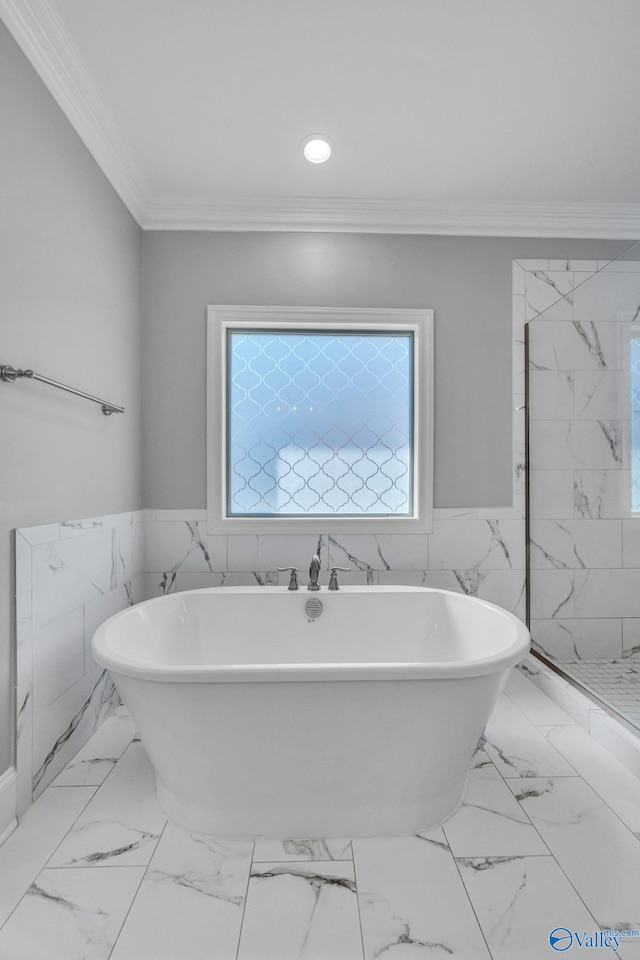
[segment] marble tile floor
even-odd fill
[[[391,838],[262,841],[210,839],[186,834],[168,823],[156,804],[152,771],[129,717],[122,708],[100,730],[27,812],[18,828],[0,850],[0,959],[5,960],[325,960],[409,960],[452,957],[473,960],[541,960],[569,950],[574,955],[591,943],[587,956],[640,957],[640,934],[605,943],[601,930],[640,930],[640,782],[518,672],[514,671],[485,731],[486,737],[475,757],[463,806],[442,826],[419,835]],[[556,945],[550,946],[550,933],[561,926]]]
[[[584,686],[615,709],[620,715],[640,730],[640,657],[636,655],[625,659],[601,660],[560,660],[554,661],[567,675],[577,680]]]

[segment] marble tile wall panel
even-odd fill
[[[623,656],[622,636],[622,618],[602,618],[580,619],[562,617],[548,620],[538,619],[532,621],[531,628],[532,639],[536,646],[550,658],[559,660],[604,659],[615,659]]]
[[[46,786],[60,771],[68,761],[110,715],[121,702],[109,673],[96,666],[67,690],[45,711],[33,719],[32,740],[32,794],[34,799],[40,795]]]
[[[636,270],[626,270],[624,262],[604,267],[586,286],[576,290],[573,296],[576,315],[585,321],[602,323],[615,322],[621,319],[621,314],[628,314],[628,320],[637,315],[640,307],[640,274]]]
[[[530,422],[530,471],[547,470],[621,470],[626,466],[625,455],[628,445],[626,438],[628,427],[623,421],[540,420]]]
[[[95,666],[90,647],[91,636],[98,625],[112,614],[141,598],[140,589],[144,568],[142,511],[77,520],[73,520],[20,529],[15,534],[16,578],[17,757],[19,812],[23,812],[119,702],[110,678]]]
[[[630,569],[640,564],[640,536],[630,515],[630,441],[629,322],[640,305],[640,273],[612,265],[572,293],[572,311],[564,323],[552,310],[530,329],[530,424],[531,584],[531,630],[536,646],[552,659],[562,660],[618,657],[622,655],[621,623],[624,618],[634,619],[640,616]],[[540,284],[525,270],[524,289]],[[570,583],[569,570],[575,571]]]
[[[537,318],[555,304],[554,316],[559,320],[572,320],[573,305],[572,292],[575,286],[573,271],[548,269],[529,269],[527,273],[525,290],[526,306],[526,318],[527,322]]]
[[[560,520],[532,519],[530,525],[530,566],[536,569],[571,569],[616,568],[622,566],[622,522],[618,520]]]
[[[392,583],[424,585],[464,592],[503,605],[524,618],[524,585],[525,551],[523,518],[512,508],[496,512],[503,516],[479,519],[477,509],[465,511],[436,511],[444,518],[435,520],[432,535],[354,534],[280,535],[231,535],[227,536],[227,567],[219,570],[185,569],[185,521],[179,522],[180,511],[170,511],[171,520],[164,521],[164,511],[157,511],[145,521],[145,529],[155,545],[162,543],[162,554],[153,551],[147,557],[146,596],[156,596],[181,590],[220,585],[288,584],[289,574],[276,572],[278,566],[296,566],[299,571],[299,583],[304,584],[312,554],[319,553],[322,568],[321,583],[327,584],[329,565],[351,567],[350,572],[339,574],[342,585]],[[152,532],[155,526],[166,526],[162,533]],[[154,563],[162,568],[153,572]]]

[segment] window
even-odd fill
[[[432,505],[432,311],[244,307],[212,306],[208,312],[208,493],[210,530],[233,532],[369,531],[378,530],[425,532],[430,529]]]

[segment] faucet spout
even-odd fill
[[[321,566],[319,556],[315,553],[311,561],[309,572],[310,579],[308,584],[307,589],[311,591],[316,591],[320,590],[320,586],[318,582],[318,578]]]

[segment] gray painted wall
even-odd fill
[[[13,591],[12,528],[112,513],[140,508],[140,230],[4,26],[0,23],[0,290],[0,362],[29,368],[127,407],[125,416],[104,417],[98,406],[39,383],[25,381],[0,385],[0,592],[0,773],[12,762],[13,727],[12,598]]]
[[[146,506],[160,508],[189,508],[206,506],[205,465],[205,312],[207,303],[316,306],[427,307],[435,309],[435,507],[504,506],[511,504],[511,393],[512,259],[517,258],[608,258],[620,254],[630,243],[607,241],[498,239],[349,234],[150,232],[143,237],[143,498]]]

